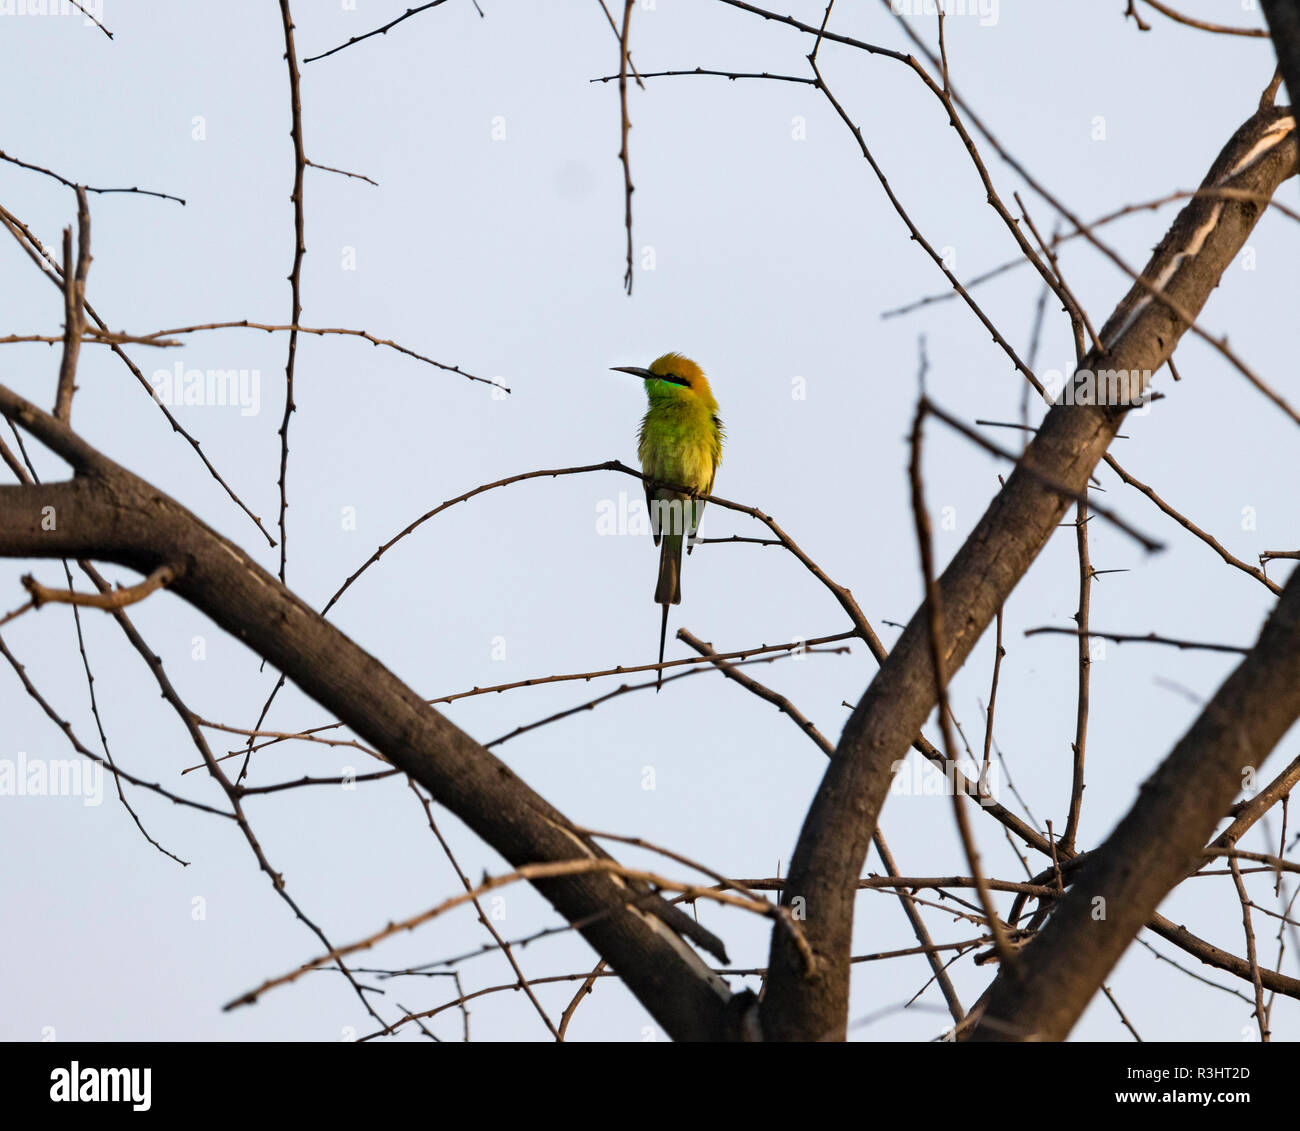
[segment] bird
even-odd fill
[[[701,367],[680,353],[669,352],[654,360],[648,368],[618,366],[611,369],[644,379],[649,406],[638,431],[638,455],[644,475],[647,505],[655,545],[660,547],[659,569],[654,601],[662,606],[657,692],[661,687],[669,606],[681,603],[681,575],[683,539],[688,553],[693,549],[704,502],[673,487],[687,487],[697,495],[710,495],[721,459],[725,430],[718,413],[719,407]]]

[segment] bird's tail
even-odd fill
[[[662,614],[659,653],[659,664],[663,663],[666,639],[666,632],[670,605],[681,603],[680,573],[681,569],[682,535],[665,534],[662,540],[658,580],[654,600],[662,606]],[[662,668],[657,672],[656,693],[661,689],[663,676]]]
[[[666,632],[670,605],[666,603],[661,606],[662,612],[661,628],[659,650],[659,664],[663,665],[666,637]],[[663,678],[662,666],[657,670],[656,687],[656,694],[661,690]]]
[[[661,553],[657,586],[654,598],[655,602],[661,604],[680,604],[681,600],[680,578],[683,536],[679,534],[664,534],[661,544]]]

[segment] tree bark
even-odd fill
[[[379,662],[289,590],[234,543],[212,530],[175,500],[99,453],[59,421],[0,385],[0,411],[69,462],[77,473],[72,480],[39,485],[0,486],[0,556],[14,558],[79,558],[113,562],[147,574],[168,563],[182,570],[170,589],[268,661],[467,824],[513,866],[607,855],[493,755],[437,712]],[[683,939],[690,936],[725,959],[723,944],[682,911],[645,889],[610,875],[592,874],[537,882],[535,886],[586,938],[673,1039],[720,1040],[738,1035],[739,1011],[728,988]]]
[[[1047,923],[1010,968],[999,971],[971,1040],[1063,1040],[1126,948],[1172,888],[1203,864],[1203,849],[1242,786],[1246,768],[1257,769],[1300,715],[1300,568],[1295,569],[1253,649],[1236,668],[1154,775],[1142,784],[1136,802],[1108,839],[1081,864],[1068,893],[1054,908]]]
[[[765,1039],[802,1040],[842,1039],[846,1032],[852,927],[858,878],[893,776],[937,700],[928,636],[928,613],[920,607],[852,713],[803,826],[792,857],[783,902],[801,900],[805,932],[818,964],[806,975],[800,956],[777,931],[773,933],[761,1024]],[[956,672],[1055,529],[1073,499],[1043,481],[1081,492],[1125,417],[1124,408],[1058,402],[1049,412],[1023,457],[940,579],[945,678]],[[1196,316],[1263,212],[1261,203],[1208,197],[1192,198],[1155,251],[1143,275],[1186,313]],[[1134,375],[1134,393],[1168,360],[1188,324],[1141,283],[1135,283],[1100,332],[1105,349],[1088,353],[1079,371],[1122,370]],[[1248,120],[1226,144],[1201,186],[1207,189],[1227,187],[1267,197],[1298,169],[1295,130],[1290,108],[1265,108]]]
[[[1293,106],[1300,97],[1300,9],[1295,0],[1263,0],[1262,5],[1288,94]]]

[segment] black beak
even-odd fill
[[[676,376],[656,374],[645,368],[627,366],[629,367],[611,367],[611,371],[615,371],[630,374],[646,380],[660,380],[686,387],[690,384],[685,380]]]

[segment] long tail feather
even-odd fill
[[[663,665],[669,609],[669,604],[665,603],[662,607],[662,614],[658,664]],[[662,666],[657,672],[656,689],[657,695],[661,689],[663,678]]]
[[[682,545],[683,538],[681,534],[664,534],[661,545],[659,572],[654,601],[662,606],[662,615],[659,654],[659,664],[663,663],[669,607],[681,601],[680,577]],[[662,668],[657,674],[656,693],[662,688]]]
[[[679,534],[665,534],[661,543],[658,579],[654,600],[661,604],[679,604],[681,600],[680,574],[681,568],[683,535]]]

